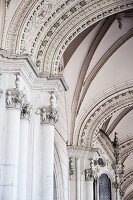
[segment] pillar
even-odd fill
[[[93,200],[93,195],[94,197],[93,193],[94,195],[93,186],[93,176],[91,170],[92,169],[86,169],[85,172],[86,188],[86,200]]]
[[[6,126],[5,146],[5,151],[3,165],[3,180],[2,187],[3,185],[2,196],[2,200],[17,200],[17,193],[18,173],[18,169],[19,149],[19,142],[20,122],[20,114],[22,107],[23,97],[23,93],[16,89],[11,89],[13,90],[7,90],[6,97],[7,118],[7,123],[6,121],[7,127]]]
[[[53,198],[53,180],[54,162],[54,126],[58,119],[58,113],[57,109],[55,96],[54,93],[51,93],[50,102],[50,106],[47,106],[40,109],[41,125],[41,135],[42,141],[41,139],[42,153],[42,181],[41,179],[42,185],[42,193],[41,191],[42,196],[42,200],[52,200]]]
[[[77,198],[75,199],[80,200],[81,196],[80,198],[80,190],[81,192],[80,183],[80,174],[81,176],[80,167],[80,158],[76,158],[76,173],[77,171],[76,176],[77,174],[76,181],[76,185],[77,185],[76,189],[77,195],[76,194]]]
[[[22,108],[21,114],[20,127],[19,145],[19,160],[18,177],[18,200],[26,200],[27,194],[27,177],[28,155],[28,147],[29,129],[29,124],[31,109],[30,103],[26,102],[25,102]]]

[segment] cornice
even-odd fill
[[[59,93],[63,91],[64,89],[65,91],[69,88],[68,87],[63,76],[50,76],[40,75],[30,57],[26,54],[20,55],[22,54],[11,54],[7,53],[7,51],[1,49],[0,52],[0,62],[1,64],[0,69],[2,73],[6,73],[8,70],[10,73],[19,72],[24,75],[23,76],[23,77],[27,83],[32,89],[46,91],[54,91],[57,93]]]
[[[99,151],[97,148],[80,147],[76,146],[72,146],[68,145],[67,148],[69,157],[84,158],[84,157],[89,158],[93,158],[93,157],[95,154],[99,154],[98,150]]]

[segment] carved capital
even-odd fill
[[[58,120],[58,116],[59,116],[57,108],[55,108],[51,106],[46,106],[42,108],[40,108],[41,123],[42,125],[45,124],[53,124],[54,125]]]
[[[30,103],[26,101],[26,103],[25,101],[23,105],[22,106],[21,115],[21,119],[25,119],[30,120],[31,113],[32,107]]]
[[[92,180],[93,178],[93,172],[91,168],[90,169],[86,169],[84,170],[85,174],[85,180],[88,181]]]
[[[23,105],[24,105],[25,99],[25,94],[23,94],[23,92],[16,89],[9,89],[8,91],[7,89],[6,96],[6,107],[9,108],[16,108],[21,110]]]

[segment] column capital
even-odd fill
[[[9,108],[14,108],[19,109],[21,110],[23,105],[25,101],[25,94],[21,91],[20,91],[17,89],[8,89],[6,92],[6,107]]]
[[[50,124],[54,125],[58,120],[59,115],[58,112],[57,108],[55,108],[51,106],[46,106],[44,107],[43,107],[39,109],[41,111],[39,111],[41,119],[41,123],[42,125],[46,124]]]
[[[30,119],[32,108],[31,104],[28,102],[26,100],[22,106],[21,115],[21,119],[23,119],[30,120]]]
[[[86,169],[84,170],[85,176],[85,181],[89,181],[93,180],[93,172],[91,168],[90,169]]]

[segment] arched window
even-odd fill
[[[106,174],[102,174],[99,178],[99,200],[111,200],[111,183],[109,178]]]

